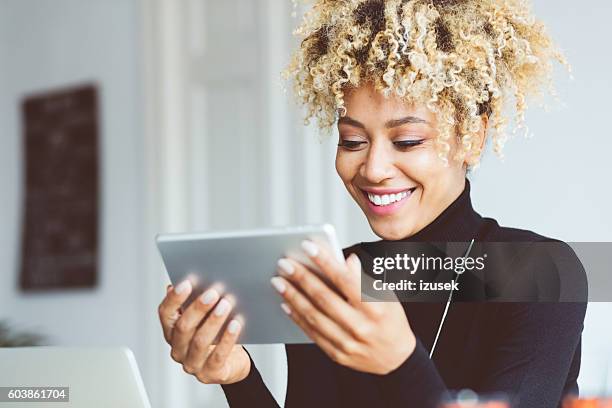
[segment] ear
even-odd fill
[[[465,158],[465,164],[469,167],[475,166],[479,163],[485,143],[488,129],[489,119],[488,115],[482,113],[481,118],[481,124],[480,129],[476,136],[476,140],[473,142],[478,146],[476,150],[474,150],[468,154]]]

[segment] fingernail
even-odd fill
[[[286,289],[286,287],[284,283],[281,278],[277,277],[273,277],[271,280],[271,283],[274,288],[280,293],[283,294]]]
[[[230,334],[234,334],[238,332],[241,326],[239,322],[235,319],[231,321],[228,326],[228,330]]]
[[[290,261],[284,258],[282,258],[278,260],[277,264],[280,269],[285,273],[288,275],[292,275],[294,272],[294,268]]]
[[[287,315],[291,314],[291,310],[289,306],[287,304],[283,303],[280,304],[281,308]]]
[[[218,297],[218,295],[217,291],[213,289],[209,289],[200,296],[200,299],[203,304],[208,305],[212,304]]]
[[[231,305],[226,299],[221,299],[216,307],[213,313],[217,316],[221,316],[225,314],[230,309]]]
[[[189,280],[185,280],[175,287],[175,293],[180,294],[187,292],[191,287],[191,283]]]
[[[314,257],[318,254],[319,250],[316,244],[315,244],[311,241],[306,240],[301,243],[302,250],[303,249],[309,256]]]

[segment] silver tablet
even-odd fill
[[[204,233],[174,234],[161,234],[156,237],[156,241],[171,282],[175,285],[186,279],[190,279],[195,289],[186,304],[188,304],[212,284],[220,285],[224,293],[233,296],[236,305],[233,312],[244,316],[244,326],[239,340],[242,344],[307,343],[312,342],[280,308],[281,299],[271,286],[270,279],[277,274],[277,262],[281,257],[289,256],[313,267],[301,248],[301,241],[308,239],[328,247],[340,261],[344,258],[332,225],[321,225]]]

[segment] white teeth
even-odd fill
[[[378,195],[371,193],[367,194],[369,200],[373,203],[378,206],[385,206],[401,200],[407,197],[409,189],[405,191],[393,194]]]

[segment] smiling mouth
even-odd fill
[[[392,194],[384,194],[380,195],[369,192],[362,190],[365,196],[374,206],[381,207],[387,206],[400,201],[411,195],[417,187],[412,188]]]

